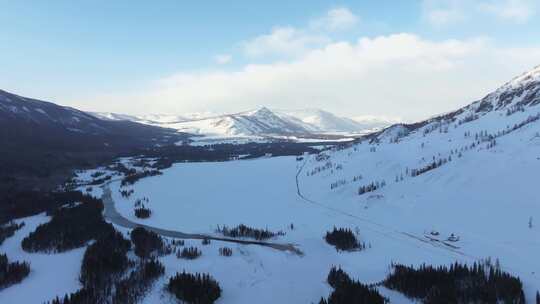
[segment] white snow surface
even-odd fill
[[[14,236],[7,238],[0,247],[0,252],[6,254],[10,262],[17,261],[25,261],[30,263],[30,274],[20,283],[11,286],[1,291],[0,292],[0,303],[44,303],[64,294],[74,292],[81,287],[78,279],[80,270],[81,263],[86,247],[79,248],[62,253],[49,254],[45,253],[28,253],[22,250],[21,245],[22,240],[39,225],[48,222],[51,218],[43,214],[16,220],[16,222],[24,222],[25,226],[15,232]]]
[[[540,289],[539,233],[540,205],[537,187],[538,173],[540,169],[540,119],[496,138],[496,145],[488,149],[489,140],[471,147],[477,133],[496,134],[540,112],[540,106],[536,105],[507,116],[504,109],[480,114],[478,119],[461,124],[457,123],[471,113],[471,109],[456,115],[454,122],[435,120],[407,134],[402,132],[405,127],[393,128],[379,134],[380,144],[361,143],[339,151],[325,151],[328,160],[317,161],[315,156],[310,156],[305,163],[290,157],[210,163],[188,163],[176,164],[162,175],[140,180],[134,187],[135,193],[129,201],[120,197],[117,184],[113,185],[113,193],[120,212],[131,220],[164,228],[182,231],[212,233],[218,224],[231,226],[243,223],[251,226],[285,231],[286,235],[274,241],[294,243],[306,254],[302,257],[252,246],[235,247],[235,258],[228,260],[215,257],[179,265],[173,257],[163,259],[177,270],[208,271],[224,282],[224,294],[219,303],[249,303],[256,294],[259,303],[283,302],[288,303],[306,303],[315,302],[330,291],[324,280],[331,265],[340,265],[354,277],[366,283],[378,282],[384,278],[392,261],[407,264],[447,264],[457,261],[470,263],[488,258],[499,260],[504,270],[519,276],[523,281],[527,298],[532,301],[536,291]],[[359,230],[361,240],[372,246],[363,252],[339,253],[322,241],[323,234],[334,225]],[[147,196],[153,213],[151,219],[139,220],[133,216],[133,200]],[[438,242],[431,242],[423,235],[433,230],[440,231],[442,240],[453,233],[460,237],[456,250]],[[435,169],[415,177],[406,174],[407,170],[424,167],[433,160],[451,156],[452,160]],[[358,195],[358,187],[383,179],[387,186],[363,195]],[[345,184],[332,190],[329,184],[342,180]],[[295,177],[298,172],[300,192],[306,199],[298,196]],[[535,224],[530,229],[527,222],[532,217]],[[294,222],[295,230],[286,228]],[[353,181],[354,176],[361,176],[361,180]]]

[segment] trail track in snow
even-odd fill
[[[218,241],[228,242],[247,245],[258,245],[267,247],[282,251],[290,252],[297,255],[301,256],[304,254],[293,244],[287,244],[259,241],[254,241],[221,237],[211,235],[203,234],[186,233],[184,232],[163,229],[134,222],[124,217],[116,210],[114,201],[112,198],[112,193],[109,186],[110,181],[102,186],[103,190],[102,199],[104,206],[104,218],[116,225],[126,228],[133,229],[139,227],[141,227],[153,232],[164,237],[168,237],[182,239],[208,239]]]
[[[307,197],[302,193],[300,185],[300,176],[309,159],[307,156],[306,159],[297,172],[296,179],[297,195],[305,202],[325,209],[337,214],[351,218],[362,224],[362,228],[366,229],[389,239],[400,242],[405,242],[417,246],[421,245],[425,247],[424,245],[430,245],[435,248],[441,249],[454,256],[471,259],[472,261],[480,260],[480,258],[467,254],[460,250],[446,246],[439,242],[433,242],[407,232],[397,230],[369,219],[355,215],[336,208],[330,207],[322,203],[313,200]]]

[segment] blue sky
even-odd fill
[[[2,1],[0,5],[0,88],[23,95],[46,99],[89,110],[111,111],[141,114],[152,112],[182,113],[193,111],[237,111],[264,105],[272,107],[320,107],[346,115],[390,115],[413,119],[451,109],[479,97],[516,74],[540,63],[540,21],[537,1],[509,0],[347,1],[336,2],[318,1],[172,1]],[[390,85],[384,81],[399,83],[393,95],[377,93]],[[427,76],[432,88],[421,86]],[[354,83],[366,83],[359,87]]]

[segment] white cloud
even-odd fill
[[[311,21],[310,26],[311,28],[316,29],[330,31],[346,30],[357,25],[359,21],[359,17],[354,14],[348,8],[342,7],[338,7],[340,8],[335,8],[328,11],[325,16]]]
[[[244,43],[243,46],[245,54],[251,57],[257,57],[269,55],[280,55],[293,56],[302,54],[312,48],[317,47],[329,42],[329,38],[323,35],[311,33],[291,27],[275,27],[270,34],[262,35]]]
[[[424,19],[433,26],[438,27],[448,26],[470,20],[476,20],[478,23],[481,18],[494,16],[502,20],[520,23],[524,23],[530,20],[536,14],[537,0],[485,0],[479,1],[457,0],[423,0],[422,5],[422,14]]]
[[[426,17],[431,24],[439,27],[444,26],[460,21],[464,19],[464,15],[458,10],[452,9],[435,9],[428,12]]]
[[[359,18],[347,8],[339,7],[330,10],[322,17],[309,21],[307,26],[300,28],[289,26],[283,26],[275,27],[270,33],[258,36],[241,44],[245,54],[250,57],[275,56],[297,56],[305,53],[311,49],[316,48],[328,43],[332,40],[330,36],[331,32],[346,30],[358,24]]]
[[[232,60],[232,56],[229,54],[219,54],[214,57],[214,61],[219,64],[226,64],[231,62]]]
[[[433,26],[440,27],[446,26],[460,22],[466,19],[466,15],[464,11],[465,2],[461,0],[424,0],[422,4],[423,16],[424,19]]]
[[[533,0],[492,0],[492,1],[481,3],[478,7],[481,11],[492,14],[502,19],[513,21],[519,23],[523,23],[527,21],[536,14],[536,6]]]
[[[280,108],[302,108],[309,107],[322,108],[347,116],[372,114],[402,117],[406,119],[417,119],[454,109],[484,95],[517,74],[540,63],[540,48],[505,49],[495,46],[487,39],[431,41],[415,35],[405,33],[371,38],[362,38],[355,42],[331,42],[321,47],[308,51],[296,59],[267,64],[249,64],[234,71],[221,70],[180,73],[164,78],[145,91],[111,96],[110,100],[123,100],[133,111],[179,113],[205,111],[229,112],[250,109],[262,105]]]

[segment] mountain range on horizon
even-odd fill
[[[126,120],[146,124],[176,129],[183,132],[218,137],[239,137],[284,135],[335,134],[362,134],[400,122],[402,120],[373,116],[359,116],[355,118],[342,117],[324,110],[311,108],[301,109],[272,109],[262,106],[255,110],[227,114],[195,113],[183,115],[158,114],[138,115],[130,115],[106,112],[91,112],[90,114],[103,119],[114,120]]]

